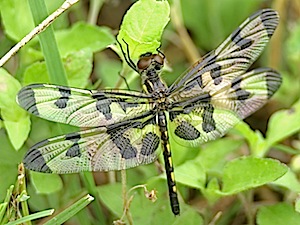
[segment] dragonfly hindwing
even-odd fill
[[[153,162],[157,158],[160,139],[158,135],[157,126],[153,118],[149,117],[144,122],[138,121],[132,121],[122,124],[96,128],[86,130],[56,137],[45,140],[34,145],[27,153],[24,159],[24,163],[27,168],[36,171],[52,173],[73,173],[83,171],[99,171],[118,170],[125,169]]]

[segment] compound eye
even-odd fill
[[[165,64],[164,63],[164,59],[161,55],[157,54],[154,54],[153,57],[154,61],[160,64],[161,65]]]
[[[137,64],[137,68],[140,70],[145,70],[151,63],[151,57],[144,57],[140,58],[140,59]]]

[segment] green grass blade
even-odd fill
[[[8,223],[5,225],[18,225],[26,222],[29,221],[37,219],[48,216],[52,215],[54,211],[53,209],[49,209],[51,210],[47,210],[35,213],[24,217],[14,221]]]
[[[44,224],[45,225],[63,224],[66,221],[72,217],[81,210],[85,207],[92,201],[95,200],[93,199],[95,198],[90,195],[86,195],[86,196],[82,198],[66,209],[56,216]]]
[[[68,85],[68,83],[65,72],[60,56],[57,46],[56,41],[54,36],[53,27],[50,25],[46,30],[39,35],[39,39],[44,56],[48,71],[49,75],[50,82],[61,85]],[[29,3],[34,21],[37,26],[41,21],[48,16],[47,9],[44,0],[38,0],[40,1],[33,0],[29,0]]]

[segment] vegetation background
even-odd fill
[[[162,3],[157,11],[153,11],[157,2],[153,0],[142,0],[135,2],[135,9],[128,10],[135,1],[125,0],[82,0],[57,19],[39,39],[35,38],[7,62],[0,70],[0,200],[0,224],[20,224],[20,218],[30,219],[41,218],[27,224],[79,224],[122,224],[121,219],[128,224],[212,224],[224,225],[255,224],[263,225],[276,224],[300,224],[299,182],[300,162],[300,144],[299,140],[300,120],[300,1],[296,0],[175,0]],[[31,83],[54,83],[89,89],[106,88],[127,88],[123,78],[118,74],[123,74],[131,90],[141,90],[139,76],[128,68],[120,59],[120,52],[116,46],[116,39],[124,13],[128,13],[127,21],[121,29],[120,34],[131,36],[130,32],[138,33],[141,42],[148,43],[144,49],[134,48],[133,60],[146,51],[155,51],[162,41],[161,50],[166,56],[168,63],[162,77],[169,85],[193,63],[206,53],[215,48],[238,26],[252,13],[263,8],[272,8],[278,11],[280,16],[280,24],[265,51],[253,67],[267,66],[276,69],[282,74],[283,83],[280,89],[267,105],[230,131],[224,138],[190,149],[181,146],[171,140],[176,179],[178,183],[181,207],[181,215],[175,218],[170,210],[165,177],[156,163],[127,170],[125,182],[128,190],[134,187],[126,196],[131,204],[127,205],[128,212],[123,215],[124,198],[122,189],[120,172],[104,172],[63,175],[43,174],[26,171],[26,178],[22,167],[18,168],[26,151],[35,143],[44,139],[76,130],[76,128],[47,121],[29,115],[15,104],[15,97],[20,88]],[[0,30],[0,56],[2,56],[34,27],[43,17],[45,11],[44,0],[0,0],[1,25]],[[53,12],[62,4],[64,0],[49,0],[45,2],[49,12]],[[157,195],[157,201],[153,202],[145,197],[144,188],[141,184],[147,184],[147,190]],[[128,31],[128,23],[133,27],[142,22],[147,29],[143,31],[138,30]],[[164,27],[169,18],[168,11],[172,13],[168,25]],[[90,204],[91,198],[87,196],[87,192],[95,198]],[[52,214],[51,208],[56,210],[52,216],[40,218]],[[152,16],[159,11],[161,15]]]

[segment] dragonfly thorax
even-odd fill
[[[153,98],[155,99],[164,98],[165,93],[167,89],[167,87],[165,83],[161,80],[159,76],[161,72],[161,70],[164,64],[164,56],[161,54],[154,54],[147,52],[149,53],[142,54],[137,64],[137,67],[142,79],[142,84],[145,92],[153,94]]]

